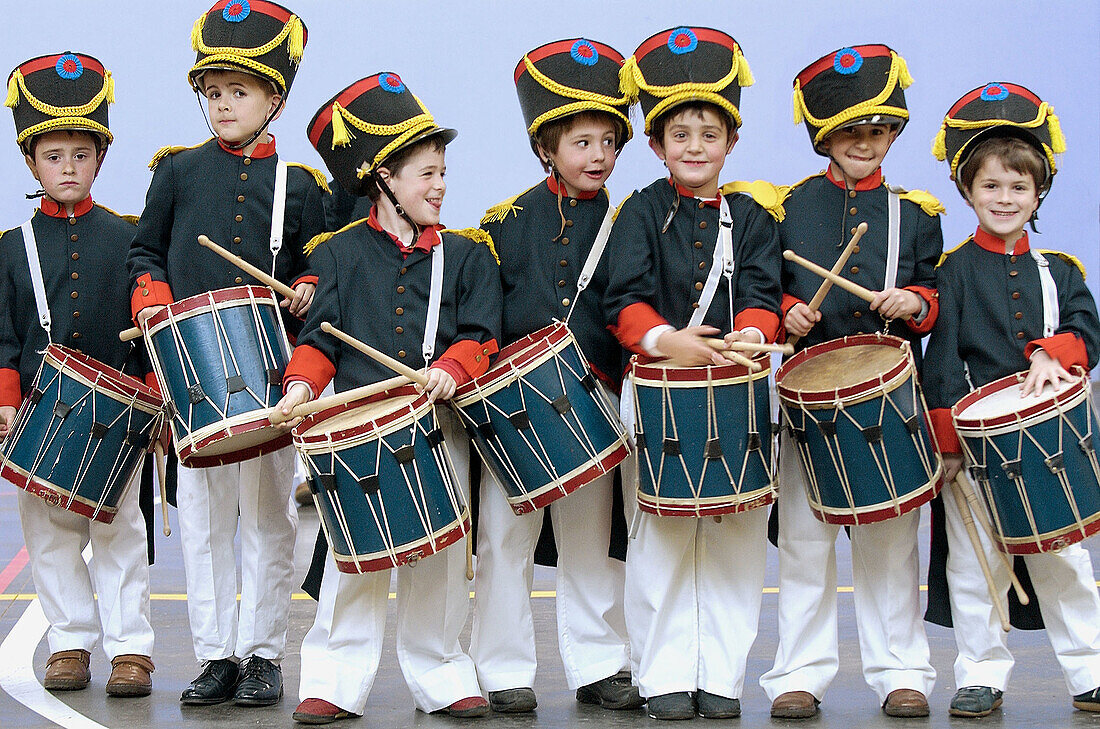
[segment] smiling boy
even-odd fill
[[[622,55],[600,42],[579,38],[548,43],[525,54],[515,68],[515,80],[531,146],[549,176],[536,186],[488,210],[481,227],[491,235],[500,258],[503,295],[503,345],[509,344],[568,316],[570,328],[605,392],[615,401],[620,384],[620,349],[604,325],[602,295],[607,283],[607,260],[601,256],[586,290],[578,293],[578,280],[591,251],[607,242],[597,239],[603,220],[612,210],[605,183],[632,131],[627,116],[630,100],[618,91]],[[627,642],[622,604],[623,564],[607,556],[616,503],[615,474],[612,470],[548,506],[557,554],[557,622],[559,645],[569,688],[576,691],[577,700],[611,709],[637,708],[642,702],[630,680]],[[492,471],[485,467],[480,491],[477,566],[471,653],[494,711],[515,713],[535,710],[536,649],[530,599],[535,549],[546,512],[541,509],[525,515],[514,515]]]
[[[286,9],[264,0],[221,0],[197,21],[191,37],[198,58],[188,75],[191,84],[204,98],[215,138],[193,148],[165,147],[153,159],[154,174],[127,261],[132,283],[131,310],[139,326],[167,304],[198,294],[255,281],[196,242],[202,233],[296,289],[294,299],[282,302],[293,316],[307,313],[316,280],[308,271],[303,244],[323,229],[322,193],[328,189],[320,172],[280,160],[267,126],[280,115],[307,41],[303,21]],[[293,571],[292,558],[298,516],[288,500],[293,484],[295,451],[288,447],[234,464],[205,468],[179,467],[177,499],[194,652],[204,669],[180,697],[184,705],[214,704],[231,699],[240,706],[261,706],[277,702],[283,693],[279,663],[284,655]],[[241,598],[238,611],[234,536],[240,526],[242,553]],[[286,164],[285,193],[276,186],[277,170]],[[283,219],[282,231],[272,231],[272,219]],[[292,334],[298,326],[287,320]]]

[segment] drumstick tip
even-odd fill
[[[868,229],[868,224],[864,221],[859,224],[856,229],[859,234],[861,235],[866,233]]]
[[[796,255],[793,251],[788,249],[788,250],[783,251],[783,258],[788,261],[793,260]],[[861,224],[865,229],[866,225],[865,224]]]
[[[332,333],[333,327],[329,321],[323,321],[319,327],[326,333]]]

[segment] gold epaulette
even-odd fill
[[[964,246],[974,238],[970,236],[950,250],[942,253],[936,266],[938,268],[943,265],[948,256]]]
[[[1086,271],[1084,265],[1079,259],[1072,255],[1064,252],[1052,250],[1040,249],[1036,249],[1038,253],[1046,255],[1047,254],[1055,255],[1070,264],[1076,267],[1080,272],[1083,280],[1086,278]]]
[[[159,149],[148,165],[149,170],[154,170],[160,161],[168,155],[172,155],[190,149],[194,149],[202,146],[214,138],[211,138],[192,146],[165,146]]]
[[[817,173],[808,176],[804,178],[798,182],[793,184],[789,186],[789,190],[792,191],[797,188],[801,186],[809,181],[825,175],[825,170],[822,170]],[[783,203],[786,199],[785,197]]]
[[[488,209],[480,221],[481,224],[496,223],[503,223],[509,214],[515,215],[524,208],[514,204],[517,199],[539,185],[536,185]]]
[[[326,232],[316,235],[307,242],[304,247],[304,251],[307,256],[312,254],[316,248],[336,235],[357,226],[367,222],[368,218],[362,218],[346,225],[336,231]]]
[[[901,199],[907,200],[916,204],[928,215],[933,217],[944,213],[945,209],[941,202],[932,194],[923,190],[905,190],[901,188],[893,187],[892,190],[898,194]]]
[[[500,260],[496,251],[494,241],[489,233],[479,228],[464,228],[462,229],[445,229],[441,232],[455,234],[466,238],[478,243],[482,243],[488,246],[489,250],[499,266]]]
[[[135,215],[121,214],[99,203],[95,203],[96,206],[115,216],[120,218],[134,225],[138,224],[139,216]]]
[[[613,215],[613,221],[616,220],[622,208],[634,193],[632,192],[625,197],[620,203],[617,207]]]
[[[742,181],[733,181],[722,186],[720,191],[722,195],[738,193],[747,193],[778,222],[782,222],[785,216],[785,211],[783,207],[783,202],[790,193],[790,186],[778,186],[763,180],[757,180],[752,182]]]
[[[331,194],[331,190],[328,185],[326,176],[320,170],[301,163],[293,162],[288,162],[287,166],[300,168],[306,171],[312,175],[317,185],[327,194]]]

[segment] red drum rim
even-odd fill
[[[903,351],[908,345],[908,341],[891,335],[869,334],[851,335],[817,344],[802,350],[792,356],[783,363],[776,372],[776,390],[781,397],[792,402],[811,403],[832,403],[837,400],[863,396],[880,390],[882,382],[891,380],[905,372],[910,366],[910,357],[904,357],[894,366],[872,379],[868,379],[848,387],[828,390],[796,390],[782,386],[784,377],[800,365],[817,355],[851,346],[868,345],[876,345],[893,347]]]
[[[121,397],[138,401],[158,410],[164,408],[165,402],[158,393],[143,382],[103,363],[82,352],[62,345],[52,343],[47,346],[45,357],[51,360],[62,370],[68,369],[93,383],[93,389],[101,385],[106,389]]]
[[[513,512],[519,516],[544,508],[555,501],[571,494],[587,485],[603,475],[612,473],[614,469],[626,459],[630,452],[625,442],[620,438],[597,459],[579,467],[577,472],[560,483],[552,482],[529,494],[518,496],[505,496]]]
[[[169,314],[175,317],[214,304],[239,301],[246,302],[253,300],[266,303],[273,302],[277,306],[273,293],[269,288],[253,285],[245,285],[206,292],[172,303],[152,317],[146,323],[146,329],[151,335],[154,328],[167,321]]]
[[[244,433],[268,427],[274,428],[266,416],[258,420],[230,427],[228,436],[224,430],[197,442],[184,445],[177,453],[177,457],[184,466],[191,468],[204,468],[237,463],[274,452],[290,445],[292,441],[291,434],[283,434],[261,444],[244,449],[215,455],[202,455],[202,449],[210,445]]]
[[[1037,401],[1033,404],[1013,413],[986,418],[967,418],[962,416],[966,409],[984,398],[1011,387],[1019,387],[1027,373],[1016,373],[993,381],[982,386],[960,399],[951,409],[953,419],[957,428],[976,429],[984,429],[1011,424],[1040,414],[1057,412],[1059,406],[1079,396],[1085,387],[1085,378],[1081,377],[1056,394],[1050,395]]]
[[[1022,555],[1055,552],[1085,540],[1100,531],[1100,514],[1091,516],[1089,520],[1037,536],[1033,535],[1029,537],[1005,537],[999,534],[995,536],[994,541],[999,550],[1007,554]]]
[[[692,382],[705,383],[709,381],[766,376],[770,368],[770,353],[764,352],[752,357],[752,361],[762,365],[760,371],[750,371],[748,367],[733,362],[723,365],[683,366],[655,366],[667,360],[663,358],[656,358],[635,354],[630,358],[630,370],[632,377],[654,382],[668,381],[673,382]]]
[[[104,524],[112,524],[119,507],[105,505],[97,509],[77,496],[70,501],[70,493],[61,489],[48,481],[31,477],[21,469],[15,468],[13,464],[5,463],[0,470],[1,475],[15,485],[29,494],[39,497],[50,506],[61,508]]]
[[[751,497],[740,500],[724,500],[719,503],[701,505],[690,499],[673,499],[637,492],[638,509],[646,513],[666,517],[694,517],[717,516],[742,513],[774,503],[776,496],[775,486],[773,481],[767,486],[757,490]]]
[[[884,522],[904,515],[931,501],[940,493],[943,483],[941,465],[931,480],[908,494],[906,498],[899,498],[897,510],[886,501],[864,507],[854,511],[850,508],[826,507],[818,501],[815,501],[812,493],[808,491],[808,503],[813,514],[821,522],[834,525],[853,526]]]
[[[441,552],[461,540],[472,529],[468,506],[457,520],[457,524],[436,536],[434,548],[431,539],[425,537],[414,546],[404,549],[397,553],[397,564],[388,554],[380,557],[362,559],[351,555],[338,555],[332,550],[333,557],[339,572],[347,574],[354,574],[381,571],[408,564],[415,553],[417,561]]]
[[[485,373],[458,388],[454,396],[457,399],[476,393],[479,389],[483,389],[504,378],[511,376],[515,370],[537,360],[550,356],[553,346],[573,336],[567,325],[562,322],[553,323],[508,345],[501,350],[494,365]]]
[[[293,443],[303,446],[329,442],[340,442],[379,430],[383,427],[420,409],[429,403],[427,393],[418,392],[415,386],[410,384],[396,387],[373,395],[337,405],[306,416],[301,423],[292,429]],[[397,409],[355,426],[310,436],[305,434],[312,428],[331,418],[362,406],[397,397],[415,395],[411,402]]]

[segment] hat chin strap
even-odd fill
[[[225,148],[234,151],[241,150],[247,147],[257,140],[266,131],[270,124],[282,109],[285,103],[285,95],[282,95],[276,107],[267,117],[264,122],[252,136],[247,140],[243,142],[235,144],[222,143]],[[196,99],[199,104],[205,122],[209,130],[213,136],[220,138],[213,128],[210,122],[205,105],[202,102],[203,96],[199,90],[195,88]]]
[[[398,215],[405,219],[412,226],[413,232],[412,244],[415,244],[419,237],[421,231],[419,226],[404,209],[388,185],[377,172],[372,172],[371,174],[376,184],[389,200],[393,206]]]

